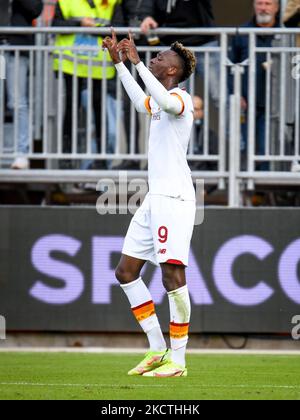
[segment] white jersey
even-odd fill
[[[151,96],[146,99],[146,107],[152,116],[150,131],[148,159],[149,189],[150,194],[157,194],[172,197],[176,197],[185,200],[191,200],[195,201],[195,191],[193,185],[190,168],[189,168],[186,157],[193,124],[193,105],[191,96],[185,91],[179,88],[176,88],[168,92],[178,97],[182,103],[182,112],[177,116],[163,111]]]
[[[152,97],[147,97],[123,63],[116,64],[116,68],[121,80],[137,111],[144,113],[148,111],[152,118],[150,131],[148,161],[149,183],[149,193],[133,218],[127,233],[123,249],[123,254],[142,260],[148,260],[158,265],[165,263],[187,266],[191,239],[193,231],[196,208],[195,193],[192,181],[191,172],[188,166],[186,156],[193,123],[193,105],[190,95],[178,88],[168,91],[141,62],[135,66]]]

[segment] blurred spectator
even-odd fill
[[[202,99],[198,96],[194,96],[193,98],[195,127],[194,128],[194,155],[204,155],[204,139],[205,137],[203,120],[204,118],[204,103]],[[191,170],[206,171],[213,171],[217,170],[217,163],[208,161],[192,161],[190,165]],[[208,154],[213,155],[218,155],[218,139],[215,133],[211,130],[209,130],[208,145]]]
[[[112,21],[112,26],[117,27],[137,27],[140,25],[141,21],[147,14],[147,8],[144,8],[144,0],[123,0],[116,5]],[[112,154],[115,152],[116,142],[116,112],[117,102],[115,96],[109,93],[107,97],[107,109],[108,131],[108,139],[107,152]],[[127,153],[130,153],[130,141],[132,129],[131,118],[131,102],[129,96],[125,93],[122,99],[122,108],[124,115],[124,125],[126,136],[126,143]],[[135,170],[140,169],[140,161],[130,160],[124,160],[119,165],[114,167],[115,170]],[[135,134],[135,146],[134,151],[137,155],[139,152],[139,141],[140,125],[138,116],[136,113]],[[145,37],[136,35],[136,45],[144,45],[147,43]],[[110,82],[114,92],[116,89],[116,80],[114,77]],[[112,166],[112,161],[108,161],[107,164],[109,170]],[[125,64],[131,71],[131,63],[127,62]],[[81,169],[85,169],[89,162],[85,162]],[[84,92],[84,101],[86,104],[86,92]],[[93,143],[92,147],[94,152],[97,153]],[[144,57],[142,53],[140,57]],[[93,185],[93,190],[95,189]]]
[[[17,145],[17,152],[19,155],[12,164],[12,169],[29,169],[29,161],[26,156],[29,148],[29,129],[28,125],[29,121],[28,100],[28,84],[29,56],[28,52],[21,52],[19,58],[12,51],[6,54],[7,72],[7,106],[12,111],[16,110],[14,117],[18,120]],[[17,27],[31,27],[33,20],[37,18],[41,13],[43,8],[43,4],[42,0],[13,0],[11,4],[11,16],[10,25]],[[30,46],[34,44],[34,37],[30,35],[13,35],[8,37],[8,44],[18,46]]]
[[[185,36],[181,35],[173,35],[160,37],[160,39],[149,34],[150,29],[174,27],[186,29],[195,28],[212,28],[214,25],[214,18],[211,0],[185,1],[187,0],[145,0],[145,3],[149,5],[150,15],[141,23],[141,30],[148,35],[149,42],[153,44],[168,45],[176,41],[182,42],[185,46],[202,46],[208,48],[217,47],[218,43],[214,36],[189,35]],[[220,83],[220,53],[210,52],[209,70],[208,74],[205,74],[205,56],[202,52],[197,54],[197,66],[196,70],[203,80],[207,77],[208,79],[210,95],[217,109],[219,105]]]
[[[108,54],[101,49],[103,37],[79,34],[71,34],[69,35],[59,35],[56,39],[56,47],[69,47],[62,52],[61,63],[59,61],[59,52],[55,53],[54,68],[57,72],[62,65],[66,91],[66,107],[63,131],[64,135],[63,144],[63,153],[71,153],[72,149],[72,128],[73,120],[72,116],[73,92],[73,75],[77,76],[79,92],[86,88],[86,84],[89,72],[89,60],[92,63],[91,74],[93,81],[93,87],[92,94],[95,119],[96,133],[97,152],[101,153],[102,149],[101,144],[101,114],[102,80],[105,76],[107,80],[108,93],[115,96],[115,83],[111,81],[115,78],[115,69]],[[53,26],[62,27],[74,27],[79,26],[89,28],[111,26],[115,9],[118,3],[114,0],[102,0],[97,2],[93,0],[83,0],[79,1],[69,0],[58,0],[56,7]],[[91,53],[83,51],[75,53],[69,48],[79,46],[99,47],[98,52]],[[61,169],[71,168],[72,164],[69,160],[61,161]],[[106,169],[106,162],[101,161],[94,166],[95,169]],[[104,59],[106,53],[107,64],[105,74],[101,65]],[[81,96],[79,93],[78,98],[79,102]],[[77,66],[75,64],[77,54]]]
[[[267,58],[265,53],[259,53],[256,57],[256,153],[259,155],[265,155],[265,124],[266,98],[265,94],[266,90],[266,70],[267,66],[272,64],[266,63]],[[251,28],[269,28],[280,27],[279,10],[279,0],[254,0],[254,8],[255,14],[253,18],[242,27]],[[249,58],[249,41],[248,36],[241,36],[239,35],[233,38],[230,55],[231,60],[235,63],[241,63]],[[243,76],[242,89],[241,108],[244,115],[245,122],[242,126],[242,149],[244,156],[246,153],[248,126],[247,122],[248,100],[248,68]],[[257,48],[266,48],[271,47],[274,37],[267,35],[259,35],[257,38]],[[257,165],[259,170],[269,170],[269,163],[263,162]],[[233,80],[231,76],[229,79],[229,90],[233,94]]]
[[[10,24],[10,16],[11,12],[10,7],[10,0],[1,0],[1,7],[0,22],[0,26],[9,26]],[[2,39],[2,34],[1,37]]]
[[[116,13],[114,19],[114,26],[139,27],[141,23],[151,12],[151,5],[149,1],[145,0],[123,0],[120,6],[116,9]],[[133,129],[131,122],[131,110],[132,108],[129,96],[125,93],[123,96],[124,122],[126,135],[126,153],[130,153],[130,143],[131,133]],[[115,167],[116,170],[135,170],[140,169],[140,161],[130,160],[124,160],[121,164]],[[140,123],[138,114],[136,113],[134,153],[138,154],[140,149],[139,145]],[[145,36],[135,35],[136,46],[147,46],[147,40]],[[131,63],[127,62],[125,64],[131,71]],[[140,55],[143,62],[144,60],[145,56],[142,52]],[[142,85],[141,78],[138,82]],[[133,112],[137,112],[134,109]]]
[[[288,0],[288,1],[284,15],[284,22],[285,26],[290,27],[300,27],[300,0]],[[300,35],[298,35],[297,38],[297,46],[300,47]]]
[[[143,21],[141,25],[141,30],[147,34],[152,29],[160,27],[164,28],[173,27],[186,29],[187,28],[212,27],[214,19],[212,9],[211,0],[185,1],[187,0],[145,0],[145,4],[148,5],[150,13]],[[179,35],[168,35],[157,39],[157,43],[168,46],[177,40],[188,46],[199,46],[204,44],[209,40],[206,36],[192,35],[183,36]]]
[[[57,0],[44,0],[44,7],[43,12],[41,17],[42,25],[43,26],[51,26],[53,19],[54,19],[55,11]]]

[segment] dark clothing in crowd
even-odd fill
[[[267,59],[266,53],[260,53],[256,55],[257,59],[256,64],[256,72],[257,76],[256,83],[256,103],[257,107],[264,108],[266,99],[265,93],[266,81],[266,71],[263,65]],[[237,35],[233,38],[231,47],[230,56],[231,61],[235,63],[241,63],[249,58],[249,40],[248,36]],[[257,36],[257,48],[270,48],[275,37],[266,35]],[[246,66],[245,74],[243,75],[242,88],[242,96],[248,101],[248,69]],[[241,27],[248,28],[258,28],[255,16],[251,21]],[[231,76],[230,85],[230,93],[233,93],[233,81]],[[279,18],[274,27],[280,27]]]
[[[152,8],[150,2],[146,0],[123,0],[121,4],[116,7],[113,22],[115,26],[126,26],[130,27],[139,26],[143,19],[150,15]]]
[[[64,73],[64,75],[66,90],[66,108],[63,133],[64,131],[63,153],[70,153],[72,142],[72,114],[73,92],[72,85],[74,77]],[[120,4],[115,7],[111,23],[113,27],[129,26],[131,21],[134,19],[139,11],[138,8],[140,1],[136,0],[123,0]],[[81,25],[80,20],[72,18],[68,19],[65,19],[62,13],[59,3],[56,4],[55,16],[52,25],[56,27],[77,27]],[[101,111],[102,81],[93,79],[93,108],[95,116],[101,115]],[[102,149],[101,134],[101,118],[95,118],[96,138],[98,153],[101,153]],[[130,101],[126,94],[124,97],[126,104],[125,108],[126,132],[129,140],[130,132]],[[107,91],[112,97],[116,97],[116,86],[115,79],[111,79],[107,81]],[[87,81],[83,78],[78,78],[78,84],[79,92],[87,88]],[[98,166],[99,170],[104,164],[102,161]],[[80,106],[80,96],[79,94],[78,103],[78,109]],[[138,145],[136,141],[136,152],[138,152]],[[141,19],[147,16],[141,15]],[[136,125],[138,130],[138,120]]]
[[[0,27],[5,27],[10,25],[10,17],[11,11],[10,4],[10,0],[0,0],[0,8],[1,12],[0,17]],[[0,44],[2,44],[6,42],[6,36],[2,34],[0,34]]]
[[[150,7],[150,11],[149,16],[152,16],[159,24],[160,28],[176,27],[185,29],[192,28],[200,28],[202,27],[209,28],[214,26],[214,18],[211,0],[144,0],[145,7]],[[169,45],[176,41],[182,42],[184,45],[191,46],[200,46],[214,39],[213,37],[194,35],[184,36],[176,35],[161,37],[161,43],[165,45]]]
[[[194,131],[195,136],[194,139],[194,151],[195,155],[204,155],[204,125],[202,120],[200,124],[196,121]],[[190,168],[195,171],[217,171],[218,165],[215,161],[194,161],[190,163]],[[211,130],[209,130],[208,143],[208,155],[218,155],[219,146],[218,143],[218,138],[215,133]]]
[[[32,27],[33,20],[39,17],[42,12],[43,8],[43,0],[13,0],[11,8],[11,26],[16,27]],[[9,37],[9,43],[12,45],[17,45],[21,46],[34,44],[34,37],[30,35],[13,35]]]
[[[267,60],[267,53],[257,53],[256,56],[256,129],[255,137],[256,149],[256,154],[264,155],[266,150],[265,127],[266,90],[267,74],[264,64]],[[230,54],[230,59],[235,63],[240,63],[248,59],[249,59],[249,39],[247,35],[245,36],[239,35],[233,38],[232,47]],[[257,35],[256,47],[261,48],[271,48],[275,36],[272,35]],[[248,108],[245,117],[246,122],[242,126],[242,134],[241,149],[244,156],[246,154],[248,142]],[[246,65],[242,81],[242,94],[248,105],[249,101],[248,95],[249,89],[248,83],[249,79],[249,69]],[[258,27],[255,16],[251,21],[244,25],[245,28],[254,28]],[[269,170],[269,164],[265,162],[261,162],[257,164],[257,170]],[[229,89],[230,93],[233,93],[233,77],[230,75],[229,82]],[[280,22],[278,17],[274,26],[275,27],[280,27]],[[271,65],[271,63],[267,63],[267,65]]]
[[[9,26],[10,24],[10,11],[11,13],[10,4],[10,0],[0,0],[0,8],[1,12],[0,17],[0,26]]]

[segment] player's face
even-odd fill
[[[173,60],[174,62],[174,56],[173,58],[174,52],[172,51],[165,51],[163,52],[159,52],[156,57],[152,58],[150,62],[149,69],[158,80],[163,80],[168,76],[168,72],[174,65]]]

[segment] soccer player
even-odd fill
[[[125,240],[121,259],[116,271],[116,276],[129,300],[134,315],[148,337],[150,349],[143,360],[127,374],[157,377],[187,376],[185,358],[191,310],[189,294],[186,283],[185,270],[188,264],[189,249],[194,226],[196,206],[195,191],[186,158],[187,150],[193,124],[193,106],[191,96],[177,86],[188,79],[195,69],[196,61],[194,54],[179,43],[172,44],[171,49],[160,53],[151,60],[149,69],[141,62],[131,32],[128,39],[123,39],[119,44],[114,29],[111,37],[106,37],[103,44],[109,51],[123,85],[138,112],[149,113],[151,120],[148,157],[149,191],[142,205],[138,210],[132,220]],[[161,266],[163,283],[168,293],[170,312],[170,334],[171,350],[167,349],[150,292],[141,278],[141,270],[147,261]],[[135,66],[151,96],[147,97],[123,63],[123,59],[129,59]]]

